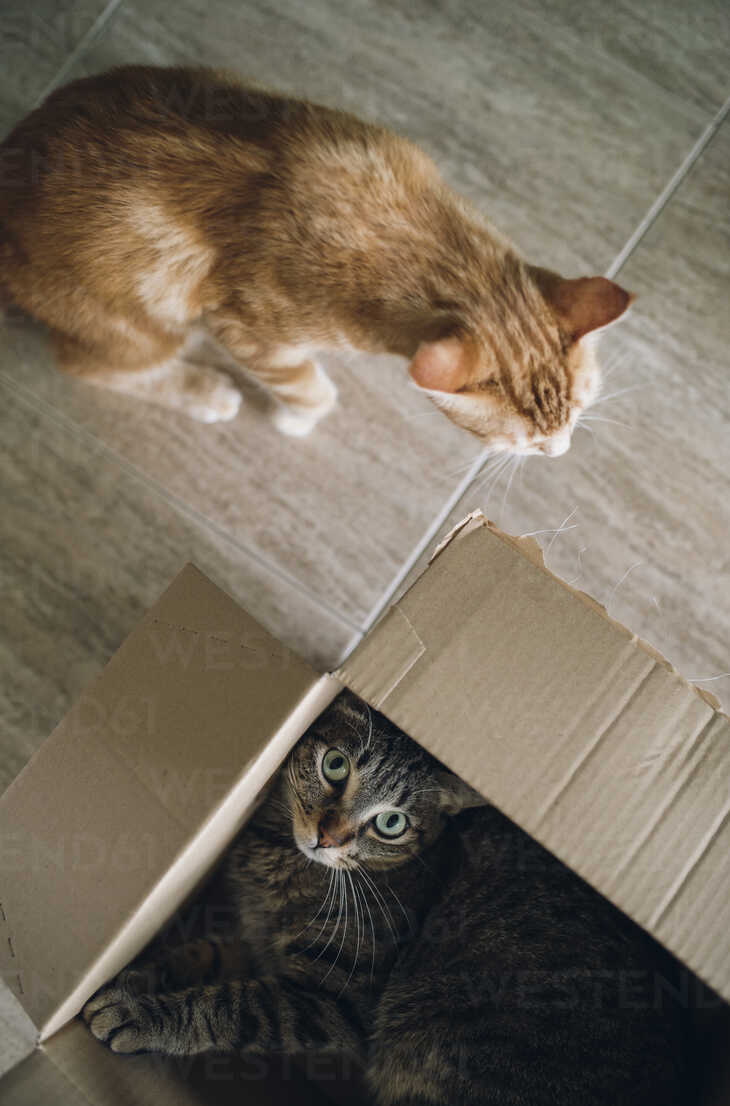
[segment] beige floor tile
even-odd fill
[[[592,50],[613,60],[621,73],[630,72],[671,94],[713,111],[719,107],[728,92],[726,56],[730,40],[730,18],[725,0],[700,0],[692,4],[683,0],[646,0],[639,6],[627,0],[615,0],[610,6],[599,0],[535,0],[547,29],[548,42],[558,33],[572,35],[589,44]]]
[[[33,107],[37,99],[46,91],[65,65],[88,39],[97,22],[110,5],[107,0],[3,0],[0,16],[0,136],[4,134],[19,118]]]
[[[14,390],[0,387],[0,495],[3,505],[3,539],[0,556],[3,619],[0,634],[0,668],[4,675],[3,705],[0,720],[0,793],[13,778],[76,698],[186,561],[193,561],[238,600],[269,629],[321,669],[333,663],[351,635],[351,628],[326,613],[285,581],[138,480],[85,436],[78,434],[54,413],[38,411]]]

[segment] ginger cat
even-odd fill
[[[230,378],[216,369],[185,360],[186,342],[201,323],[277,399],[274,420],[282,433],[305,435],[335,405],[336,389],[312,356],[316,349],[348,347],[408,357],[411,377],[452,420],[496,450],[557,455],[567,450],[575,420],[599,393],[600,373],[587,335],[619,318],[631,301],[631,295],[602,276],[568,280],[524,262],[508,242],[444,184],[431,160],[409,141],[342,112],[246,87],[231,77],[205,69],[129,66],[59,88],[0,145],[0,294],[50,327],[61,368],[96,384],[145,398],[208,423],[235,417],[242,398]]]

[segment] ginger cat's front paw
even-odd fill
[[[276,408],[272,416],[272,420],[275,427],[282,434],[294,437],[305,437],[311,432],[326,412],[321,415],[314,414],[308,410],[293,409],[282,405]]]
[[[309,434],[320,420],[332,411],[337,401],[337,389],[318,363],[311,361],[306,362],[307,371],[303,376],[289,383],[280,383],[274,390],[278,403],[272,415],[273,424],[279,432],[293,437],[303,437]]]
[[[152,1014],[146,1007],[142,998],[113,982],[100,990],[87,1002],[82,1011],[82,1017],[93,1035],[113,1051],[126,1054],[154,1050],[157,1044]]]
[[[241,406],[242,396],[229,377],[218,370],[206,366],[190,364],[186,373],[180,406],[191,418],[207,423],[231,420],[236,416]]]

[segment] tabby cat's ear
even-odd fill
[[[421,342],[410,364],[409,371],[414,382],[424,389],[454,394],[468,383],[471,375],[473,360],[472,352],[465,340],[456,336],[450,336],[434,341]]]
[[[531,272],[542,294],[574,341],[588,333],[606,326],[622,315],[634,300],[634,295],[626,291],[617,284],[604,277],[586,277],[574,279],[565,279],[548,270],[531,266]]]
[[[441,791],[439,798],[442,811],[447,814],[454,815],[461,811],[472,807],[488,805],[486,799],[478,792],[454,774],[444,770],[439,776]]]

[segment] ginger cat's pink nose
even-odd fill
[[[546,456],[555,457],[560,456],[566,452],[570,447],[571,438],[569,433],[562,433],[547,440],[540,445],[540,449]]]

